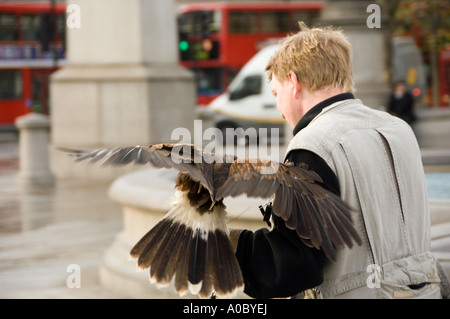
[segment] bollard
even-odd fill
[[[15,125],[19,130],[19,168],[18,183],[23,186],[31,186],[35,185],[42,186],[52,186],[54,182],[54,178],[49,169],[49,133],[50,121],[47,115],[36,113],[30,113],[16,119]]]

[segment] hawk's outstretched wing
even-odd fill
[[[345,246],[352,247],[354,242],[361,245],[361,241],[352,223],[350,207],[339,197],[320,186],[321,178],[315,173],[289,163],[284,164],[266,160],[250,160],[243,161],[237,159],[229,168],[229,176],[216,192],[216,199],[231,196],[236,196],[243,194],[252,197],[268,197],[275,195],[273,202],[273,213],[284,220],[288,228],[294,229],[303,241],[307,244],[323,250],[329,259],[335,260],[337,249]]]
[[[157,168],[174,168],[183,173],[187,174],[194,180],[201,183],[211,194],[214,194],[214,180],[213,163],[227,162],[231,164],[236,157],[228,155],[219,156],[210,153],[200,148],[190,144],[156,144],[154,145],[107,148],[102,148],[87,152],[73,152],[73,155],[77,157],[77,161],[88,160],[92,163],[100,162],[105,165],[145,164],[149,163]]]
[[[91,163],[100,161],[105,165],[144,164],[148,163],[158,168],[174,168],[183,173],[187,174],[194,180],[201,183],[210,193],[214,201],[219,201],[228,196],[237,196],[243,194],[252,197],[268,198],[274,195],[273,208],[274,214],[285,220],[287,227],[294,229],[306,244],[323,250],[329,259],[335,260],[336,250],[345,246],[352,247],[354,243],[361,245],[361,241],[352,223],[350,207],[340,198],[321,186],[322,179],[314,172],[289,163],[280,163],[273,161],[257,159],[241,159],[228,155],[214,155],[190,144],[157,144],[144,146],[106,148],[84,153],[76,153],[77,161],[88,159]]]

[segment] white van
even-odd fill
[[[235,129],[240,127],[245,130],[253,126],[258,132],[260,128],[267,128],[270,137],[271,128],[278,128],[279,136],[283,136],[283,128],[284,122],[277,108],[276,99],[272,94],[270,85],[267,75],[264,70],[270,58],[279,47],[279,45],[271,45],[262,49],[252,58],[245,64],[230,84],[227,91],[218,97],[209,104],[209,109],[212,111],[214,119],[214,126],[220,129],[225,135],[227,127]]]

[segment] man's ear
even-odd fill
[[[292,85],[294,97],[297,98],[298,98],[301,92],[302,87],[300,82],[299,82],[296,74],[292,71],[290,71],[289,74],[289,80],[291,85]]]

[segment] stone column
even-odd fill
[[[51,79],[51,109],[52,141],[53,145],[85,150],[100,147],[170,142],[172,129],[186,126],[189,130],[193,124],[196,101],[195,85],[193,75],[178,65],[176,22],[176,9],[173,1],[143,0],[68,0],[67,4],[76,3],[80,9],[80,27],[67,28],[67,66],[55,73]],[[132,167],[102,169],[81,163],[74,166],[73,161],[61,152],[52,151],[52,169],[57,178],[72,177],[83,177],[105,179],[110,179],[133,169]]]
[[[49,133],[50,121],[46,115],[35,113],[30,113],[16,119],[16,125],[20,132],[19,139],[19,166],[18,183],[22,186],[52,186],[54,182],[54,178],[49,169]]]
[[[389,88],[387,83],[385,59],[386,58],[383,23],[383,8],[381,7],[380,17],[381,23],[381,28],[370,28],[367,24],[367,19],[372,13],[367,11],[367,7],[377,2],[372,1],[356,0],[328,0],[321,14],[319,21],[320,25],[331,25],[335,27],[342,27],[345,35],[352,44],[353,52],[353,72],[356,92],[355,96],[361,99],[364,104],[374,108],[378,108],[386,106],[389,93]]]

